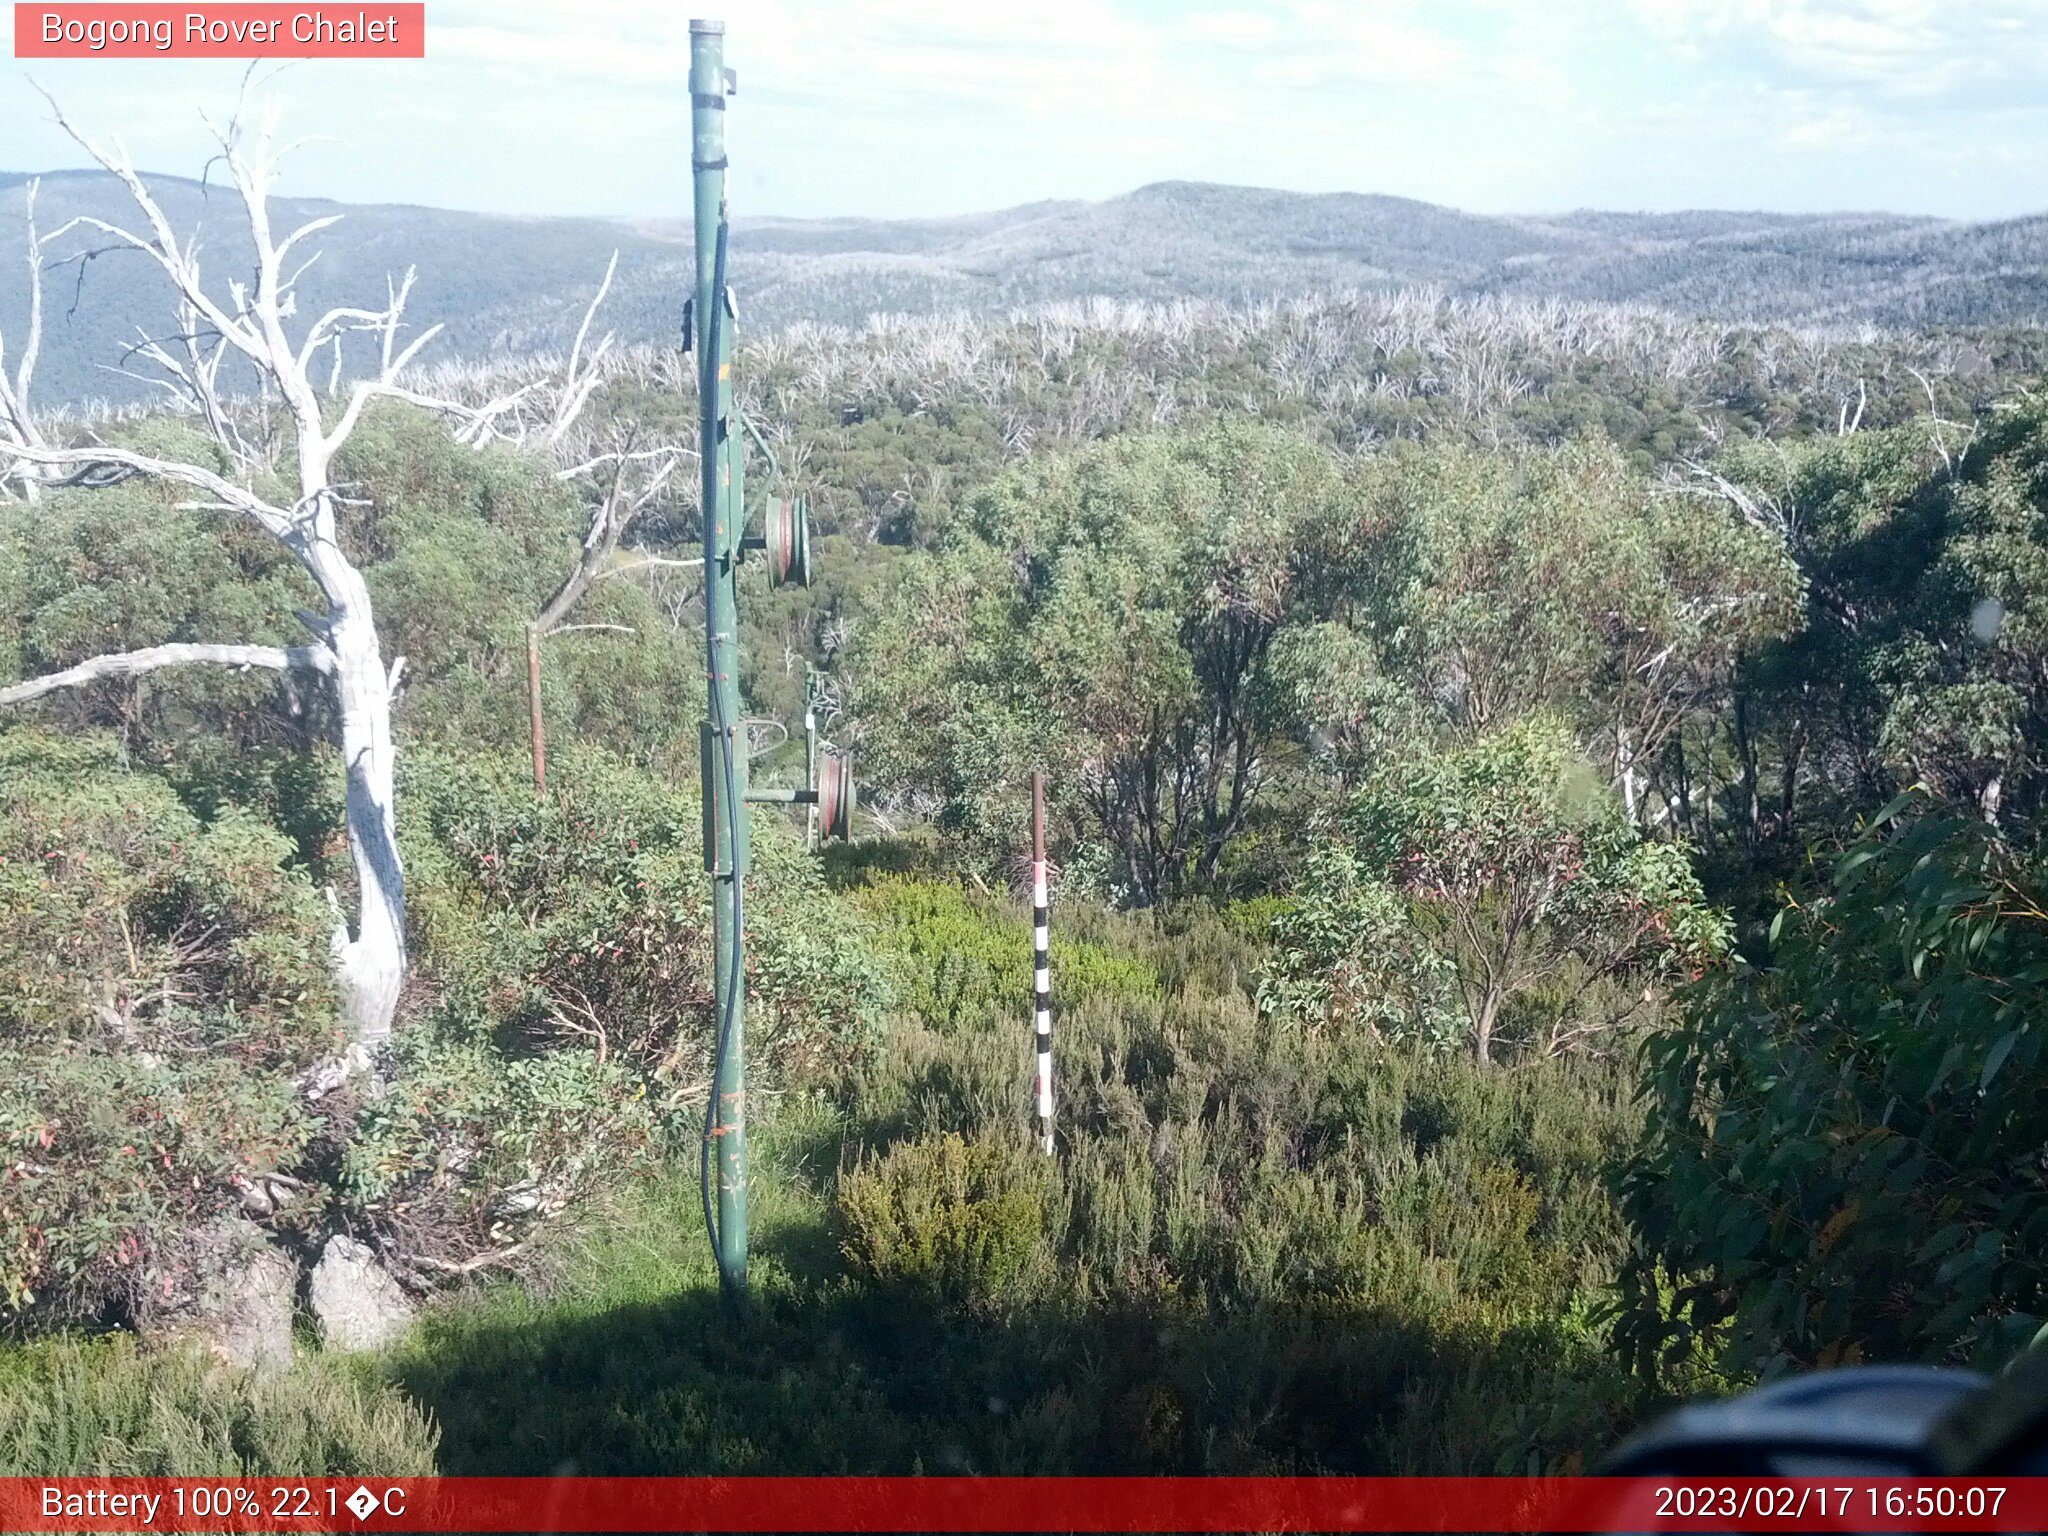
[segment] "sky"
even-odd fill
[[[1167,178],[1394,194],[1490,213],[1714,207],[1812,211],[1871,209],[1985,219],[2048,210],[2048,0],[1120,0],[725,0],[695,0],[727,23],[727,61],[739,78],[728,116],[735,214],[901,217],[956,214],[1052,198],[1103,198]],[[292,133],[322,136],[285,165],[282,192],[526,214],[680,215],[687,211],[687,0],[428,0],[426,59],[302,61],[269,79]],[[122,137],[144,169],[197,175],[209,152],[200,113],[231,108],[243,66],[216,60],[6,60],[0,79],[0,170],[42,170],[83,163],[28,83],[32,74],[89,133]]]

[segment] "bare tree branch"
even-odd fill
[[[53,468],[80,471],[82,477],[103,469],[123,470],[122,479],[138,475],[191,485],[210,493],[219,505],[248,515],[275,536],[288,542],[298,533],[296,513],[278,507],[206,468],[103,445],[54,448],[20,444],[5,445],[5,452],[19,459]],[[115,483],[119,481],[74,477],[73,483],[86,485]]]
[[[612,283],[618,262],[618,252],[615,248],[599,287],[576,333],[562,383],[555,416],[547,436],[549,445],[559,442],[579,414],[601,378],[600,363],[613,338],[608,333],[593,351],[588,369],[579,375],[578,368],[584,344],[593,320]]]
[[[577,564],[527,628],[528,680],[532,764],[536,790],[544,792],[546,777],[545,725],[542,710],[540,640],[576,630],[609,629],[632,633],[626,626],[603,624],[570,625],[563,621],[594,582],[617,572],[610,565],[618,546],[634,519],[656,502],[679,466],[694,455],[672,445],[650,450],[637,449],[634,433],[629,429],[616,439],[616,446],[593,456],[571,474],[609,465],[610,473],[593,508]],[[702,564],[646,555],[631,566]],[[645,477],[635,483],[628,471],[646,468]]]
[[[653,556],[644,556],[600,570],[592,579],[592,583],[648,568],[701,568],[704,562],[702,557],[684,559]]]
[[[1941,415],[1935,393],[1927,376],[1917,368],[1907,365],[1906,370],[1920,383],[1928,401],[1930,428],[1933,444],[1950,478],[1954,478],[1956,467],[1946,441],[1945,429],[1948,424]]]
[[[334,665],[332,653],[324,646],[283,647],[227,644],[173,643],[128,652],[101,655],[64,670],[0,688],[0,706],[21,704],[62,689],[73,688],[107,678],[127,678],[166,668],[191,665],[209,665],[277,670],[308,670],[331,675]]]

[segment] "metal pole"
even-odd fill
[[[1032,777],[1032,847],[1031,864],[1033,895],[1036,1076],[1036,1112],[1044,1150],[1049,1156],[1054,1150],[1053,1127],[1051,1005],[1049,981],[1049,886],[1045,847],[1043,774],[1034,770]]]
[[[808,805],[814,812],[818,802],[818,791],[811,789],[781,788],[755,789],[749,788],[745,797],[748,803],[796,804]]]
[[[736,583],[743,513],[731,486],[732,320],[726,297],[725,105],[730,82],[723,64],[723,22],[690,21],[696,281],[692,313],[699,374],[703,526],[709,719],[703,724],[702,782],[705,803],[706,859],[713,880],[715,1066],[707,1125],[706,1170],[716,1178],[714,1242],[722,1287],[735,1294],[746,1286],[748,1248],[744,1100],[744,984],[743,895],[749,857],[745,797],[746,761],[738,680]]]

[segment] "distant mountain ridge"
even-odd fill
[[[1255,300],[1316,290],[1432,286],[1445,292],[1636,303],[1730,320],[1901,326],[2027,323],[2048,311],[2048,215],[1977,224],[1879,213],[1797,214],[1708,211],[1648,214],[1583,210],[1545,218],[1478,215],[1410,199],[1359,193],[1311,194],[1193,182],[1161,182],[1101,202],[1055,201],[951,218],[909,220],[736,218],[731,273],[748,324],[780,327],[799,320],[856,325],[872,312],[993,311],[1067,298]],[[277,198],[273,217],[280,225],[341,212],[302,288],[306,308],[380,296],[385,273],[419,267],[413,319],[448,327],[441,356],[484,358],[564,346],[614,247],[622,259],[604,323],[632,342],[672,336],[691,263],[687,220],[508,217],[420,207]],[[50,322],[38,394],[47,403],[136,396],[143,387],[111,371],[142,325],[164,322],[163,285],[138,254],[117,251],[50,274]],[[181,232],[200,225],[215,275],[246,272],[249,254],[232,191],[179,177],[147,177]],[[0,173],[0,335],[18,346],[24,307],[25,173]],[[82,212],[122,221],[130,215],[119,185],[101,172],[65,171],[43,175],[38,221],[48,230]],[[93,248],[84,235],[58,258]]]

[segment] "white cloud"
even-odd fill
[[[1907,98],[1934,98],[1994,79],[2027,78],[2038,84],[2048,60],[2048,0],[1716,0],[1630,0],[1631,9],[1661,39],[1713,56],[1721,66],[1798,86],[1837,86]]]
[[[1270,13],[1239,10],[1199,12],[1181,22],[1178,35],[1194,44],[1218,44],[1230,47],[1256,50],[1271,47],[1282,41],[1285,35],[1280,19]]]
[[[1042,0],[727,0],[728,54],[742,86],[729,125],[750,205],[768,212],[956,212],[1049,196],[1100,196],[1171,176],[1400,193],[1484,209],[1719,203],[1820,206],[1851,200],[1954,212],[2048,205],[2048,123],[2048,0],[1416,0]],[[289,190],[537,210],[672,212],[685,180],[689,9],[662,0],[432,0],[426,61],[309,63],[282,80],[299,126],[341,133],[346,151],[311,151],[293,167]],[[232,95],[236,65],[57,61],[43,71],[83,122],[126,134],[146,163],[195,171],[206,155],[194,108]],[[25,92],[0,93],[0,158],[31,166],[76,162]]]

